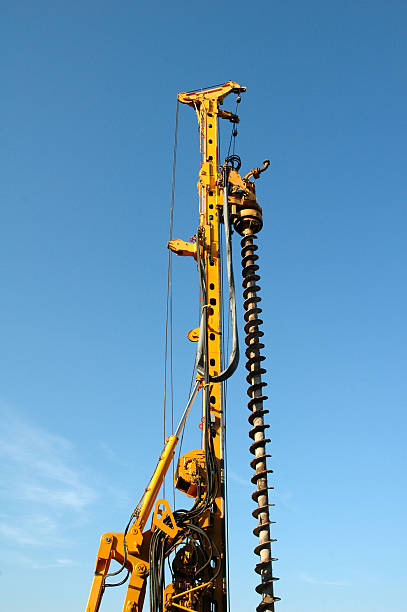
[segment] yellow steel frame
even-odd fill
[[[202,305],[208,308],[207,324],[209,372],[212,377],[218,375],[222,369],[222,334],[220,310],[221,298],[220,276],[221,272],[220,262],[220,245],[219,241],[221,212],[223,204],[223,193],[219,160],[218,143],[218,117],[237,121],[236,116],[219,108],[227,94],[242,92],[246,89],[233,81],[229,81],[222,86],[195,92],[186,92],[178,94],[178,100],[196,109],[200,131],[201,163],[198,186],[200,222],[200,230],[204,232],[205,242],[204,256],[206,261],[206,280],[208,304]],[[206,529],[220,551],[222,567],[214,585],[213,594],[219,611],[226,610],[226,560],[224,490],[224,472],[223,468],[224,450],[224,428],[222,402],[222,383],[211,383],[209,388],[204,389],[203,398],[204,406],[206,401],[205,395],[210,393],[211,418],[214,435],[213,442],[221,486],[214,504],[214,513],[212,517],[204,516],[201,525]]]
[[[145,584],[148,568],[148,547],[151,535],[151,531],[143,531],[153,508],[162,483],[174,456],[175,448],[178,442],[178,436],[172,434],[168,439],[165,447],[149,484],[144,494],[140,508],[136,513],[135,520],[128,533],[125,540],[126,550],[126,569],[130,571],[130,578],[123,610],[125,612],[137,612],[142,609],[145,593]],[[86,612],[98,612],[105,587],[105,579],[109,571],[112,558],[123,565],[125,558],[125,553],[123,543],[124,533],[105,533],[102,537],[97,557],[94,577],[87,605]],[[159,500],[158,505],[165,501]],[[158,506],[154,515],[157,515]]]
[[[220,220],[223,198],[217,146],[219,117],[235,121],[235,116],[219,108],[227,94],[242,92],[246,89],[231,80],[221,86],[195,92],[178,93],[178,100],[193,107],[196,111],[200,128],[201,151],[202,159],[198,182],[200,231],[204,236],[203,256],[205,257],[208,304],[203,305],[208,311],[207,323],[209,371],[211,376],[216,376],[222,369],[221,330],[220,304],[221,300],[220,283],[220,253],[219,244]],[[110,565],[112,559],[124,564],[130,573],[130,577],[123,612],[138,612],[142,610],[145,594],[151,531],[144,529],[154,507],[153,525],[164,526],[159,517],[160,505],[164,505],[164,512],[170,515],[174,535],[176,526],[166,500],[155,501],[174,454],[178,436],[173,434],[168,439],[153,476],[144,494],[140,508],[135,514],[135,519],[125,539],[125,551],[123,543],[124,533],[106,533],[102,536],[96,562],[95,574],[85,612],[97,612],[100,606]],[[171,605],[180,609],[189,609],[174,601],[186,593],[212,588],[218,611],[226,610],[226,584],[224,520],[225,516],[223,483],[224,429],[222,405],[222,383],[210,383],[210,385],[203,384],[203,403],[210,394],[212,430],[214,434],[213,443],[221,487],[215,500],[212,517],[207,513],[201,519],[200,525],[207,530],[220,552],[222,567],[214,585],[210,582],[181,593],[172,594]],[[197,245],[174,239],[167,246],[179,255],[197,256]]]

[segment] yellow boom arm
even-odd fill
[[[130,577],[123,612],[138,612],[142,610],[145,594],[145,583],[149,566],[149,545],[151,537],[151,530],[143,531],[156,501],[160,489],[174,455],[175,449],[190,409],[200,386],[201,382],[197,381],[177,429],[175,433],[168,438],[150,482],[145,491],[141,502],[140,509],[136,508],[132,515],[135,519],[127,533],[106,533],[102,535],[96,562],[95,572],[87,605],[86,612],[98,612],[106,586],[106,579],[109,575],[110,562],[113,558],[129,571]],[[164,505],[166,515],[170,517],[172,527],[168,527],[173,536],[176,535],[175,523],[168,502],[164,500],[158,500],[154,514],[152,528],[158,524],[162,529],[169,529],[160,518],[160,506]]]

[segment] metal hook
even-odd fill
[[[259,168],[255,168],[252,172],[253,172],[252,177],[253,175],[254,179],[258,179],[259,178],[261,173],[265,171],[270,165],[270,160],[266,159],[263,162],[263,167]]]
[[[270,165],[270,161],[269,159],[265,159],[263,162],[263,167],[257,169],[258,173],[259,174],[265,171]]]
[[[263,167],[259,168],[259,167],[253,169],[247,174],[243,177],[243,180],[247,180],[251,177],[253,176],[254,180],[259,178],[261,173],[265,171],[270,165],[270,160],[267,159],[263,161]]]

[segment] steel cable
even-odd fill
[[[167,280],[166,297],[165,332],[164,361],[164,386],[163,409],[163,443],[165,446],[166,434],[166,421],[167,393],[168,351],[170,356],[169,360],[170,380],[171,414],[171,424],[173,430],[173,399],[174,395],[173,388],[173,319],[172,315],[173,311],[172,304],[172,254],[168,248]],[[178,133],[179,111],[179,102],[177,97],[175,120],[172,168],[170,209],[169,224],[169,242],[172,238],[173,234],[173,225],[175,192],[176,166],[177,155]],[[163,485],[163,495],[165,498],[165,479]]]

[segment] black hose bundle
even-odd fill
[[[231,231],[228,206],[228,170],[226,164],[223,171],[224,191],[224,205],[223,212],[225,231],[229,293],[229,304],[233,339],[229,365],[219,375],[211,377],[209,373],[208,344],[208,313],[205,260],[201,255],[205,241],[204,228],[199,228],[197,234],[197,262],[203,308],[201,317],[199,339],[195,364],[198,373],[202,376],[204,385],[204,424],[203,447],[205,456],[206,476],[206,483],[198,482],[197,496],[191,509],[178,509],[173,512],[175,523],[180,529],[175,541],[157,527],[153,532],[150,547],[150,612],[162,612],[165,574],[165,561],[181,542],[189,541],[195,547],[197,560],[202,559],[201,565],[195,567],[194,578],[200,582],[205,574],[205,580],[210,582],[216,579],[221,569],[221,560],[218,548],[207,532],[196,524],[198,517],[211,508],[218,493],[220,484],[213,442],[213,437],[210,413],[210,396],[209,387],[211,382],[222,382],[231,376],[237,367],[239,359],[235,290],[233,273],[231,243]]]

